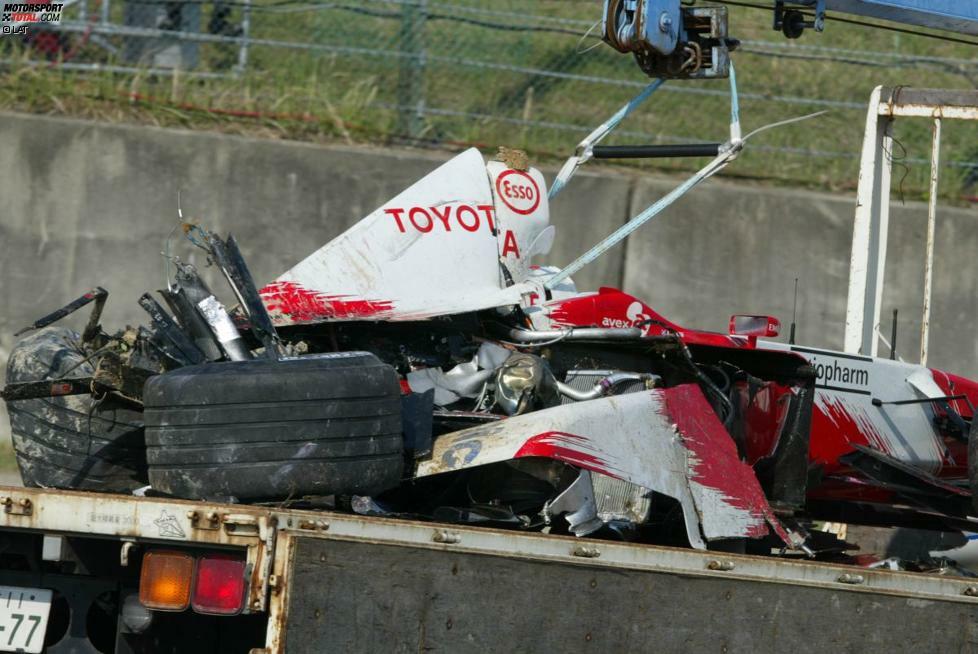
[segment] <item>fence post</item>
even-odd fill
[[[424,86],[425,60],[424,33],[427,14],[427,0],[408,0],[402,4],[402,15],[399,39],[399,73],[397,94],[398,114],[398,134],[416,139],[421,135],[424,125],[425,90]]]
[[[242,33],[241,35],[242,39],[238,54],[238,60],[236,70],[237,74],[242,74],[246,71],[248,60],[250,29],[251,7],[251,0],[244,0],[242,7],[242,20],[241,25]]]

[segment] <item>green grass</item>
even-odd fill
[[[0,42],[3,59],[16,61],[0,69],[0,108],[319,142],[402,142],[404,126],[397,110],[389,108],[413,97],[399,84],[403,67],[394,54],[403,43],[400,20],[332,10],[288,12],[254,10],[251,34],[257,38],[375,50],[376,54],[357,54],[252,46],[246,74],[218,79],[147,74],[73,73],[39,63],[33,53],[10,41]],[[489,30],[481,26],[431,19],[426,24],[423,41],[427,60],[413,91],[429,109],[467,114],[428,113],[413,141],[456,147],[471,143],[492,151],[498,144],[527,149],[536,162],[554,162],[570,153],[577,141],[638,91],[635,85],[647,81],[632,60],[603,45],[581,54],[594,40],[571,34]],[[748,42],[735,58],[742,95],[742,118],[747,129],[818,110],[785,98],[819,98],[864,104],[875,85],[974,88],[978,73],[975,47],[835,23],[822,34],[809,33],[794,43],[769,30],[770,13],[737,8],[732,9],[731,34]],[[856,186],[865,111],[842,107],[821,118],[763,133],[725,175],[832,190],[850,190]],[[678,139],[723,140],[727,131],[728,101],[725,95],[696,95],[681,90],[727,91],[726,81],[671,82],[620,128],[669,142]],[[452,3],[494,11],[591,21],[597,20],[601,4],[595,0],[496,0]],[[949,120],[944,129],[943,161],[978,161],[978,127]],[[899,122],[896,136],[909,158],[928,159],[930,131],[927,121]],[[909,198],[925,194],[929,165],[920,162],[896,163],[894,183]],[[199,70],[228,72],[236,51],[227,45],[201,44]],[[810,46],[856,49],[868,54],[849,57],[862,63],[796,59],[813,55]],[[944,167],[941,193],[952,200],[965,193],[965,169]],[[74,53],[74,62],[124,63],[89,40]],[[926,59],[881,66],[871,53],[889,50]],[[692,171],[698,162],[682,160],[637,165],[667,172]],[[548,69],[576,77],[561,79],[492,68],[496,66]],[[578,126],[577,130],[517,125],[518,119]],[[367,1],[360,6],[390,13],[400,11],[401,5]],[[754,41],[775,42],[778,56],[757,53]],[[927,61],[926,57],[963,58],[976,63],[950,64]],[[516,24],[505,16],[472,14],[482,20]],[[771,148],[821,151],[825,156],[813,157]],[[617,134],[608,143],[633,142],[641,137]]]

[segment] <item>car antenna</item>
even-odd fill
[[[892,317],[891,337],[890,348],[890,360],[897,360],[896,348],[898,324],[898,309],[894,307]]]
[[[183,224],[184,218],[182,208],[182,189],[177,189],[177,209],[178,221],[164,239],[162,255],[164,260],[164,280],[169,291],[173,291],[173,286],[170,280],[170,271],[169,266],[172,258],[170,252],[170,243],[173,235],[177,228]]]
[[[794,295],[792,317],[789,334],[789,344],[793,345],[795,344],[796,330],[796,314],[797,308],[798,286],[798,279],[797,276],[794,280]]]

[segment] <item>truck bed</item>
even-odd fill
[[[268,616],[265,642],[254,645],[253,653],[349,651],[657,651],[780,652],[793,647],[796,651],[978,651],[978,584],[975,580],[765,557],[729,554],[334,513],[0,486],[0,541],[40,533],[117,542],[120,567],[135,550],[163,545],[244,549],[250,566],[249,611]],[[19,582],[17,573],[0,568],[0,584]]]

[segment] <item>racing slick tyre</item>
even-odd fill
[[[7,401],[14,449],[24,484],[29,486],[127,493],[147,484],[142,412],[130,404],[111,395],[96,400],[88,394]],[[65,327],[48,327],[23,339],[14,346],[7,363],[7,383],[26,382],[92,376],[95,362],[87,361],[77,333]]]
[[[375,494],[399,484],[403,467],[403,447],[400,386],[394,369],[366,352],[347,352],[286,359],[211,363],[186,367],[149,379],[144,388],[149,478],[153,489],[182,498],[228,501],[297,498],[308,495]]]

